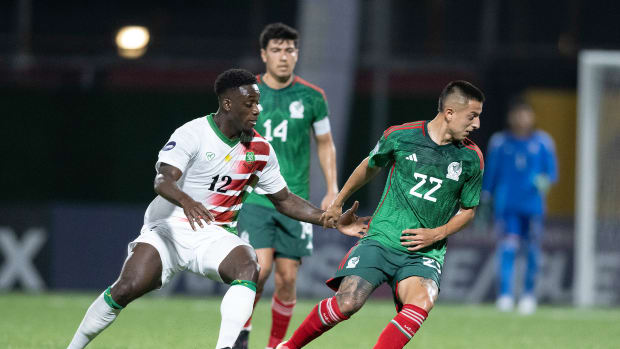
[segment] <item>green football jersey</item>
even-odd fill
[[[329,132],[328,108],[327,103],[323,90],[296,76],[291,84],[284,88],[277,90],[271,88],[264,83],[261,76],[257,76],[260,95],[260,104],[262,108],[255,129],[263,137],[270,142],[275,151],[282,173],[290,191],[305,199],[309,199],[310,149],[310,140],[311,130],[314,129],[315,134],[320,135]],[[263,195],[252,193],[245,202],[273,207],[272,203]]]
[[[482,153],[472,141],[466,140],[445,145],[438,145],[429,137],[427,129],[428,121],[420,121],[391,127],[387,129],[369,156],[369,167],[390,167],[389,174],[381,200],[371,219],[366,239],[375,239],[385,246],[404,251],[408,251],[400,242],[401,232],[406,229],[423,228],[434,228],[446,224],[456,213],[460,207],[475,207],[479,202],[484,164]],[[443,264],[447,241],[444,239],[415,253],[434,259]]]

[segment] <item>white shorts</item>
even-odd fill
[[[223,282],[218,270],[220,264],[227,255],[237,246],[251,246],[232,233],[219,226],[212,224],[208,225],[204,223],[205,227],[201,228],[196,224],[197,231],[193,231],[187,220],[183,220],[173,218],[146,224],[142,227],[140,235],[128,245],[128,257],[132,254],[137,243],[146,243],[153,246],[159,253],[162,263],[162,270],[161,281],[163,288],[177,272],[185,270],[204,276],[216,281]]]

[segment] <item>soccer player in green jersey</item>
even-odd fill
[[[334,297],[321,301],[311,312],[289,340],[280,344],[277,349],[293,349],[302,347],[340,322],[347,319],[361,308],[373,291],[385,281],[392,287],[398,313],[382,332],[374,348],[402,348],[419,329],[437,299],[446,246],[446,237],[462,229],[473,218],[479,201],[483,171],[483,158],[477,146],[466,138],[469,133],[479,128],[484,94],[477,88],[466,81],[453,81],[446,86],[439,97],[438,113],[433,120],[408,123],[388,128],[370,154],[355,170],[322,218],[324,224],[331,224],[341,215],[343,203],[356,191],[371,180],[384,166],[390,170],[382,198],[369,224],[367,234],[344,257],[334,277],[326,283],[337,292]],[[360,347],[370,347],[368,343],[360,343]]]
[[[298,57],[298,31],[282,23],[274,23],[266,26],[260,36],[261,54],[266,70],[264,74],[258,76],[262,110],[255,128],[274,148],[283,176],[292,192],[305,199],[309,199],[310,147],[311,132],[316,140],[318,157],[327,185],[327,192],[321,203],[322,209],[326,209],[338,193],[335,149],[330,130],[327,102],[323,90],[311,84],[293,73]],[[258,281],[256,301],[260,299],[264,285],[275,265],[275,290],[272,300],[272,325],[267,348],[274,348],[285,336],[296,301],[296,279],[302,257],[310,255],[312,251],[312,225],[298,221],[279,213],[265,196],[254,193],[248,197],[239,217],[238,229],[241,238],[249,241],[256,251],[261,269]],[[247,349],[249,333],[251,327],[249,319],[235,344],[235,349]]]

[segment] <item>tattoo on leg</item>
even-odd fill
[[[343,280],[336,295],[336,298],[341,311],[344,315],[349,316],[353,314],[359,310],[374,290],[375,288],[371,283],[356,275],[346,276]]]

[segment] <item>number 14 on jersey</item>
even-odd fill
[[[263,125],[265,128],[265,132],[264,137],[267,141],[271,142],[275,138],[280,138],[281,142],[286,142],[287,136],[287,128],[288,120],[284,120],[273,129],[273,135],[272,132],[272,120],[270,119],[265,121]]]

